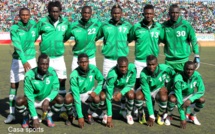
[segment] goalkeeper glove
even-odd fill
[[[196,64],[196,71],[200,66],[200,59],[199,55],[195,55],[193,62]]]

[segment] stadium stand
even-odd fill
[[[168,7],[172,1],[179,4],[181,8],[181,13],[184,18],[188,20],[192,24],[195,29],[197,33],[215,33],[215,1],[199,2],[195,2],[195,0],[186,1],[178,0],[167,1],[163,0],[152,0],[148,2],[150,0],[117,0],[120,5],[122,6],[124,14],[124,18],[131,21],[134,24],[142,19],[142,8],[145,4],[150,3],[156,6],[156,15],[155,20],[161,23],[167,19],[168,19]],[[18,20],[18,14],[19,8],[24,7],[28,7],[31,11],[32,19],[38,21],[42,17],[47,15],[47,11],[46,7],[49,0],[0,0],[0,32],[9,32],[10,26]],[[103,22],[110,19],[110,8],[117,3],[113,0],[61,0],[63,7],[62,15],[68,18],[72,22],[80,19],[80,10],[82,6],[87,5],[92,6],[94,12],[93,17],[98,19]]]

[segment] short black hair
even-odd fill
[[[40,60],[41,59],[48,59],[50,57],[46,54],[42,53],[43,54],[40,54],[38,58],[38,63]]]
[[[58,7],[61,12],[62,10],[62,6],[60,2],[58,1],[51,1],[49,2],[47,8],[49,13],[51,11],[53,7]]]
[[[20,15],[22,11],[26,10],[29,11],[30,14],[30,10],[28,8],[24,7],[19,10],[19,15]]]
[[[124,56],[120,57],[117,59],[117,64],[124,62],[128,63],[128,58]]]
[[[84,9],[88,9],[86,8],[90,9],[91,13],[92,11],[92,10],[91,6],[83,6],[81,10],[82,13],[84,10]]]
[[[111,14],[115,8],[119,8],[122,12],[122,9],[120,5],[117,4],[115,5],[111,8]]]
[[[186,63],[185,61],[184,68],[184,70],[187,66],[194,65],[195,67],[195,63],[192,61],[187,61]]]
[[[88,60],[89,58],[89,57],[86,53],[82,53],[78,55],[78,62],[81,58],[86,57]]]
[[[173,9],[174,8],[179,8],[180,9],[178,5],[177,4],[173,4],[169,7],[169,11],[170,13]]]
[[[154,10],[154,6],[150,4],[146,4],[144,8],[143,9],[144,12],[146,9],[150,9]]]
[[[146,59],[147,63],[149,61],[156,60],[156,63],[158,61],[156,56],[152,55],[148,55]]]

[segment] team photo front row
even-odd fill
[[[146,124],[151,127],[155,121],[160,125],[171,125],[172,115],[173,108],[174,109],[176,105],[180,116],[180,124],[181,128],[186,128],[186,122],[192,122],[196,125],[201,125],[196,116],[196,115],[204,105],[205,101],[203,97],[205,90],[204,84],[201,75],[197,72],[195,63],[191,61],[187,61],[182,72],[176,73],[173,68],[165,64],[159,64],[157,58],[153,55],[147,56],[146,63],[146,67],[140,72],[140,88],[135,89],[136,76],[137,72],[135,65],[133,63],[129,63],[127,57],[120,57],[117,59],[117,63],[108,73],[105,79],[100,70],[94,65],[89,64],[89,56],[85,53],[78,55],[77,61],[78,67],[71,72],[70,77],[70,91],[64,96],[59,95],[59,81],[55,70],[51,67],[49,67],[50,61],[49,57],[45,54],[41,54],[38,58],[37,67],[34,68],[26,72],[24,80],[24,96],[17,97],[15,101],[16,110],[23,115],[23,120],[22,127],[25,128],[29,127],[31,118],[34,128],[39,128],[41,120],[46,120],[49,127],[54,127],[55,125],[52,119],[53,114],[60,114],[62,107],[65,107],[66,110],[64,114],[66,113],[65,120],[65,125],[71,125],[74,119],[78,119],[78,126],[83,129],[85,121],[90,124],[94,124],[94,118],[99,118],[108,127],[114,127],[112,116],[114,114],[112,110],[113,103],[120,102],[121,106],[120,107],[119,114],[126,119],[128,124],[130,125],[134,124],[135,118],[141,124]],[[86,116],[85,118],[82,111],[82,103],[88,104],[88,108]],[[42,118],[39,118],[36,108],[41,108],[44,114]],[[154,107],[157,102],[158,106],[158,111],[156,115]],[[98,109],[102,111],[101,115],[97,114]]]

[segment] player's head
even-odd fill
[[[86,22],[91,18],[92,12],[92,8],[89,6],[84,6],[81,11],[82,19],[82,20]]]
[[[169,12],[170,20],[174,22],[176,22],[178,19],[180,15],[180,9],[178,5],[176,4],[174,4],[169,7]]]
[[[22,23],[27,24],[31,16],[30,14],[30,10],[29,9],[24,7],[25,8],[21,8],[19,11],[19,15],[20,19],[22,22]]]
[[[79,66],[79,67],[82,71],[87,72],[88,71],[89,63],[89,58],[87,54],[83,53],[81,54],[79,54],[78,57],[78,62],[77,62]]]
[[[187,61],[184,66],[184,74],[189,78],[192,76],[195,70],[195,66],[196,67],[194,62],[191,61]]]
[[[147,65],[147,70],[151,73],[153,74],[155,71],[158,64],[158,62],[157,58],[153,55],[149,55],[149,57],[148,55],[146,59]]]
[[[47,71],[49,67],[49,59],[48,55],[44,54],[41,54],[38,58],[38,72],[39,74],[44,75]]]
[[[113,21],[118,22],[121,20],[122,14],[122,8],[117,4],[118,5],[114,5],[111,10],[111,16]]]
[[[49,15],[52,20],[53,22],[54,20],[54,22],[58,20],[62,10],[62,6],[60,2],[58,1],[51,1],[48,3],[48,7],[47,5]]]
[[[153,22],[154,14],[154,6],[149,4],[145,5],[145,6],[143,10],[143,12],[144,20],[149,23],[152,22]]]
[[[124,75],[125,74],[127,73],[128,69],[128,61],[127,57],[119,57],[117,61],[117,67],[120,73]]]

